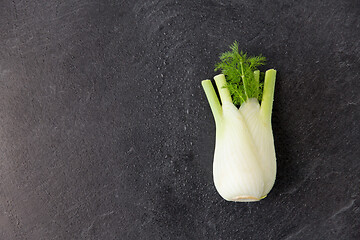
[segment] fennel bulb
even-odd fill
[[[210,79],[202,81],[202,85],[208,99],[216,124],[216,139],[213,166],[213,175],[215,186],[218,192],[225,200],[245,202],[258,201],[266,196],[270,191],[274,185],[276,174],[276,160],[273,136],[271,124],[271,116],[276,73],[273,69],[266,71],[263,90],[264,89],[263,93],[259,92],[261,84],[259,82],[259,71],[252,68],[246,55],[241,54],[234,56],[241,60],[241,64],[235,65],[235,69],[239,70],[242,87],[242,95],[239,99],[239,109],[234,103],[233,98],[236,98],[237,91],[230,92],[231,87],[225,76],[227,72],[230,77],[231,69],[224,65],[222,67],[225,74],[221,74],[214,77],[219,93],[222,104],[221,106]],[[262,97],[260,106],[258,98]],[[237,54],[237,45],[234,44],[235,48]],[[247,77],[243,72],[247,71]]]

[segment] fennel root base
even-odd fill
[[[265,198],[267,195],[264,196],[260,198],[258,198],[251,196],[238,196],[232,199],[231,201],[240,202],[249,202],[260,201],[260,200]]]

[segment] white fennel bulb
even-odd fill
[[[243,202],[258,201],[267,196],[274,184],[276,176],[276,157],[271,122],[271,116],[275,83],[276,71],[272,69],[265,72],[263,93],[258,93],[261,89],[259,82],[259,71],[252,71],[245,74],[240,74],[241,84],[243,92],[236,96],[239,87],[232,92],[228,90],[234,90],[231,80],[225,79],[225,75],[221,74],[214,77],[217,86],[221,101],[221,105],[210,80],[205,80],[201,82],[208,99],[216,124],[216,137],[213,167],[213,176],[215,186],[218,192],[225,200]],[[245,65],[248,56],[239,54],[242,66],[239,63],[239,73],[244,73],[250,65]],[[233,98],[239,97],[239,109],[234,103]],[[229,71],[222,66],[224,72],[229,74]],[[261,106],[258,100],[261,96]]]

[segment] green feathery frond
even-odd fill
[[[231,51],[228,51],[220,55],[220,62],[215,65],[215,71],[220,70],[225,75],[227,83],[226,87],[229,89],[233,102],[237,106],[239,106],[250,98],[256,98],[261,101],[263,89],[263,74],[259,74],[257,70],[258,67],[265,64],[266,58],[262,56],[247,56],[247,54],[241,51],[239,52],[239,47],[238,42],[235,41],[230,47]]]

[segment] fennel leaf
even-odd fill
[[[262,98],[263,88],[264,82],[263,84],[264,75],[259,72],[257,68],[265,64],[266,58],[261,55],[259,56],[249,56],[245,53],[241,51],[239,53],[239,44],[235,41],[230,47],[231,51],[228,51],[220,55],[220,62],[215,65],[215,71],[220,70],[226,77],[226,87],[229,91],[231,95],[234,105],[239,106],[251,98],[256,98],[260,102]]]

